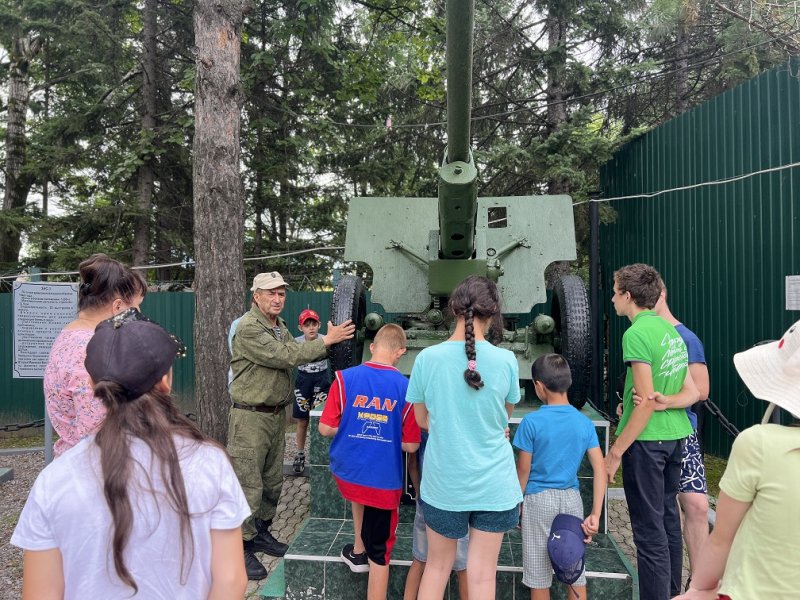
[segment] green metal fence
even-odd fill
[[[182,339],[187,347],[187,356],[176,361],[174,369],[174,392],[184,412],[194,412],[194,364],[193,325],[195,309],[195,298],[193,292],[152,292],[147,294],[142,307],[143,312]],[[13,294],[0,294],[0,366],[0,425],[28,423],[44,417],[42,379],[13,379],[11,371],[12,364],[13,318]],[[289,292],[282,315],[295,335],[301,335],[296,319],[304,308],[311,308],[319,314],[324,327],[330,317],[332,292]],[[526,326],[539,312],[549,313],[549,304],[537,305],[530,315],[519,315],[518,326]],[[380,305],[372,304],[367,293],[368,309],[383,315],[390,323],[394,315],[385,313]]]
[[[800,316],[800,312],[785,310],[785,276],[800,275],[800,168],[781,168],[800,160],[800,60],[792,59],[789,63],[761,75],[668,122],[621,149],[600,173],[604,198],[647,193],[733,178],[768,169],[777,170],[728,182],[679,190],[658,196],[614,201],[619,216],[615,223],[601,227],[601,262],[606,336],[610,377],[622,371],[620,341],[628,322],[616,316],[610,301],[613,271],[620,266],[638,261],[654,265],[663,275],[668,287],[670,309],[704,341],[711,378],[711,397],[739,430],[760,421],[766,404],[752,397],[738,378],[732,364],[732,355],[758,342],[779,337]],[[709,451],[727,456],[732,439],[711,419],[707,419],[706,441]]]

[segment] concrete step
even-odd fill
[[[286,600],[349,600],[366,597],[367,574],[353,574],[340,558],[341,549],[347,543],[353,543],[353,527],[351,519],[310,518],[292,542],[285,557]],[[635,597],[635,572],[609,535],[599,534],[589,546],[586,560],[588,596],[594,599],[630,600]],[[531,591],[522,584],[522,542],[519,529],[506,534],[500,553],[497,577],[497,600],[529,600]],[[412,559],[411,555],[413,524],[401,522],[398,526],[396,543],[392,555],[388,599],[402,599],[408,567]],[[556,583],[553,587],[551,596],[554,600],[567,599],[567,587]],[[457,583],[453,574],[445,599],[458,600]]]
[[[280,559],[272,570],[263,586],[259,590],[259,596],[266,598],[285,598],[286,589],[285,572],[285,559]]]

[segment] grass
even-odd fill
[[[708,495],[716,499],[719,494],[719,483],[727,465],[727,460],[723,458],[710,454],[705,453],[704,458],[705,468],[708,491]],[[622,466],[621,464],[615,478],[615,482],[609,485],[609,487],[618,488],[622,488]],[[612,432],[609,447],[611,447],[616,439],[616,435]]]
[[[44,432],[29,436],[23,436],[15,435],[0,437],[0,449],[20,449],[38,447],[44,447]],[[54,441],[58,438],[54,435]]]
[[[705,454],[704,458],[706,475],[708,487],[708,494],[716,499],[719,494],[719,483],[727,465],[727,460],[710,454]]]

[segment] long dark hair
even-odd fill
[[[502,329],[502,321],[500,295],[495,282],[487,278],[479,276],[470,276],[459,284],[450,297],[448,307],[454,317],[463,317],[465,321],[465,348],[467,359],[467,368],[464,372],[464,379],[471,388],[478,390],[484,386],[481,376],[477,369],[474,326],[474,318],[491,319],[491,330],[495,338]]]
[[[216,444],[199,431],[196,426],[178,411],[171,396],[153,389],[133,401],[126,398],[124,390],[118,383],[102,381],[95,385],[94,394],[101,399],[108,410],[106,417],[94,440],[100,451],[104,493],[113,521],[112,547],[115,570],[120,579],[138,594],[138,586],[125,565],[124,555],[133,527],[134,515],[128,491],[129,484],[136,464],[131,454],[131,438],[137,438],[146,443],[156,460],[165,489],[169,507],[178,515],[180,523],[181,583],[185,583],[188,569],[194,558],[194,543],[190,526],[190,516],[185,484],[173,436],[177,435],[198,443],[206,442]]]
[[[81,281],[78,298],[78,309],[82,310],[98,308],[108,305],[118,297],[129,302],[138,295],[146,295],[147,287],[143,277],[137,272],[102,253],[98,253],[91,256],[79,264],[79,270]]]

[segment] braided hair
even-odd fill
[[[465,347],[467,362],[467,367],[464,373],[464,379],[471,388],[478,390],[485,386],[477,367],[477,361],[475,341],[474,321],[475,317],[482,319],[490,319],[492,323],[491,331],[495,334],[489,337],[496,339],[498,326],[502,332],[502,327],[499,291],[495,283],[487,278],[479,276],[470,276],[459,284],[450,297],[448,307],[454,318],[463,317],[465,322]]]

